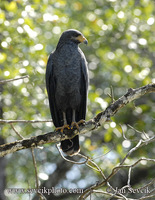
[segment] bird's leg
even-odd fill
[[[66,113],[64,111],[63,114],[64,125],[67,125]]]
[[[61,130],[61,133],[63,133],[63,130],[66,128],[70,129],[69,125],[67,123],[66,114],[67,113],[63,112],[63,116],[64,124],[62,127],[58,127],[57,126],[56,131]]]
[[[75,117],[75,110],[73,110],[72,121],[71,128],[72,130],[75,125],[77,129],[79,132],[79,124],[85,123],[85,120],[82,119],[78,122],[76,122]]]
[[[75,120],[75,110],[73,109],[72,119],[71,128],[72,130],[74,126],[74,124],[79,131],[79,127],[76,126],[77,124]]]

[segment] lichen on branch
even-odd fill
[[[108,106],[105,110],[105,111],[101,112],[96,116],[92,119],[79,126],[79,131],[76,129],[71,130],[73,131],[66,130],[62,133],[59,131],[55,131],[47,133],[42,135],[38,135],[38,136],[25,139],[16,141],[11,143],[0,145],[0,156],[4,156],[8,154],[13,153],[20,150],[39,146],[48,143],[56,143],[61,141],[64,140],[73,138],[75,135],[80,134],[85,134],[85,133],[98,128],[99,126],[103,124],[110,119],[110,117],[114,116],[117,112],[119,110],[132,101],[141,97],[146,94],[155,92],[155,83],[153,83],[142,87],[134,89],[128,89],[128,92],[117,100]]]

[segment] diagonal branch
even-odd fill
[[[94,118],[96,122],[100,122],[98,123],[103,124],[109,118],[114,115],[115,115],[115,113],[127,104],[133,101],[134,100],[139,98],[144,95],[148,93],[152,93],[155,92],[155,83],[153,83],[142,87],[135,89],[130,88],[126,94],[121,97],[109,106],[106,109],[106,110],[100,113]]]
[[[59,131],[50,132],[43,135],[38,135],[38,136],[25,139],[13,142],[8,144],[0,145],[0,156],[4,156],[10,153],[11,153],[24,149],[32,147],[34,147],[48,143],[54,143],[59,142],[63,140],[70,139],[79,134],[83,134],[89,131],[96,129],[105,122],[109,120],[109,118],[117,113],[117,111],[124,107],[127,104],[131,102],[136,99],[137,99],[146,94],[155,92],[155,83],[154,83],[135,89],[128,89],[128,92],[113,103],[106,108],[106,110],[100,113],[95,117],[84,124],[80,125],[80,132],[77,131],[77,129],[69,130],[64,130],[64,134]]]

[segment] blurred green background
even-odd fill
[[[25,75],[29,75],[29,78],[0,85],[1,118],[6,119],[13,119],[36,120],[51,119],[50,114],[45,86],[45,72],[47,60],[50,52],[54,50],[60,37],[61,33],[67,29],[73,28],[82,32],[89,42],[87,46],[81,44],[80,47],[83,51],[89,64],[89,70],[90,84],[89,89],[87,119],[91,119],[98,113],[103,110],[112,102],[108,94],[112,85],[114,93],[114,98],[117,99],[126,93],[129,87],[135,88],[140,87],[155,81],[155,2],[150,0],[79,0],[56,0],[24,0],[8,1],[0,1],[0,79],[3,80]],[[145,139],[145,135],[137,132],[126,125],[129,124],[138,130],[147,133],[149,137],[153,136],[155,129],[155,124],[153,120],[155,117],[155,94],[148,94],[130,104],[121,110],[112,118],[113,122],[109,122],[96,131],[80,136],[81,152],[92,158],[103,155],[112,148],[110,153],[95,160],[95,161],[103,170],[106,175],[110,173],[113,167],[117,165],[131,148],[142,138]],[[48,188],[54,187],[69,188],[85,188],[90,186],[101,180],[100,174],[84,165],[74,165],[63,160],[56,149],[55,145],[46,144],[43,150],[35,149],[37,163],[40,183]],[[33,164],[30,150],[23,150],[5,157],[6,188],[35,188],[35,177]],[[149,181],[155,174],[154,168],[152,163],[144,162],[135,167],[131,182],[132,186],[136,188]],[[17,123],[13,126],[25,137],[30,137],[45,133],[55,129],[52,123],[43,123],[25,124]],[[128,159],[126,164],[130,164],[142,157],[153,158],[155,153],[155,146],[151,144],[138,150]],[[0,136],[8,143],[19,139],[14,132],[9,124],[0,124]],[[111,179],[111,185],[121,187],[126,184],[127,176],[127,171],[124,169]],[[7,199],[14,199],[21,200],[38,199],[34,195],[22,194],[14,194],[10,195],[6,193]],[[78,194],[63,194],[55,195],[53,194],[46,199],[62,199],[72,200],[77,198]],[[101,199],[104,197],[94,194],[91,199]],[[124,140],[120,124],[122,125],[124,133],[129,140]]]

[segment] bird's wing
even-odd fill
[[[53,63],[52,56],[53,54],[51,53],[48,60],[46,70],[46,87],[48,95],[49,100],[49,104],[52,117],[54,125],[57,127],[61,126],[62,122],[62,118],[61,114],[62,115],[59,111],[56,104],[55,94],[56,82],[54,77],[53,68],[54,64]]]
[[[76,121],[79,121],[81,119],[85,119],[86,115],[87,103],[88,87],[88,73],[87,62],[83,53],[82,51],[81,53],[82,57],[81,62],[81,73],[82,71],[81,75],[82,73],[81,80],[81,86],[80,90],[81,96],[81,102],[79,107],[78,112],[76,116],[77,116]]]

